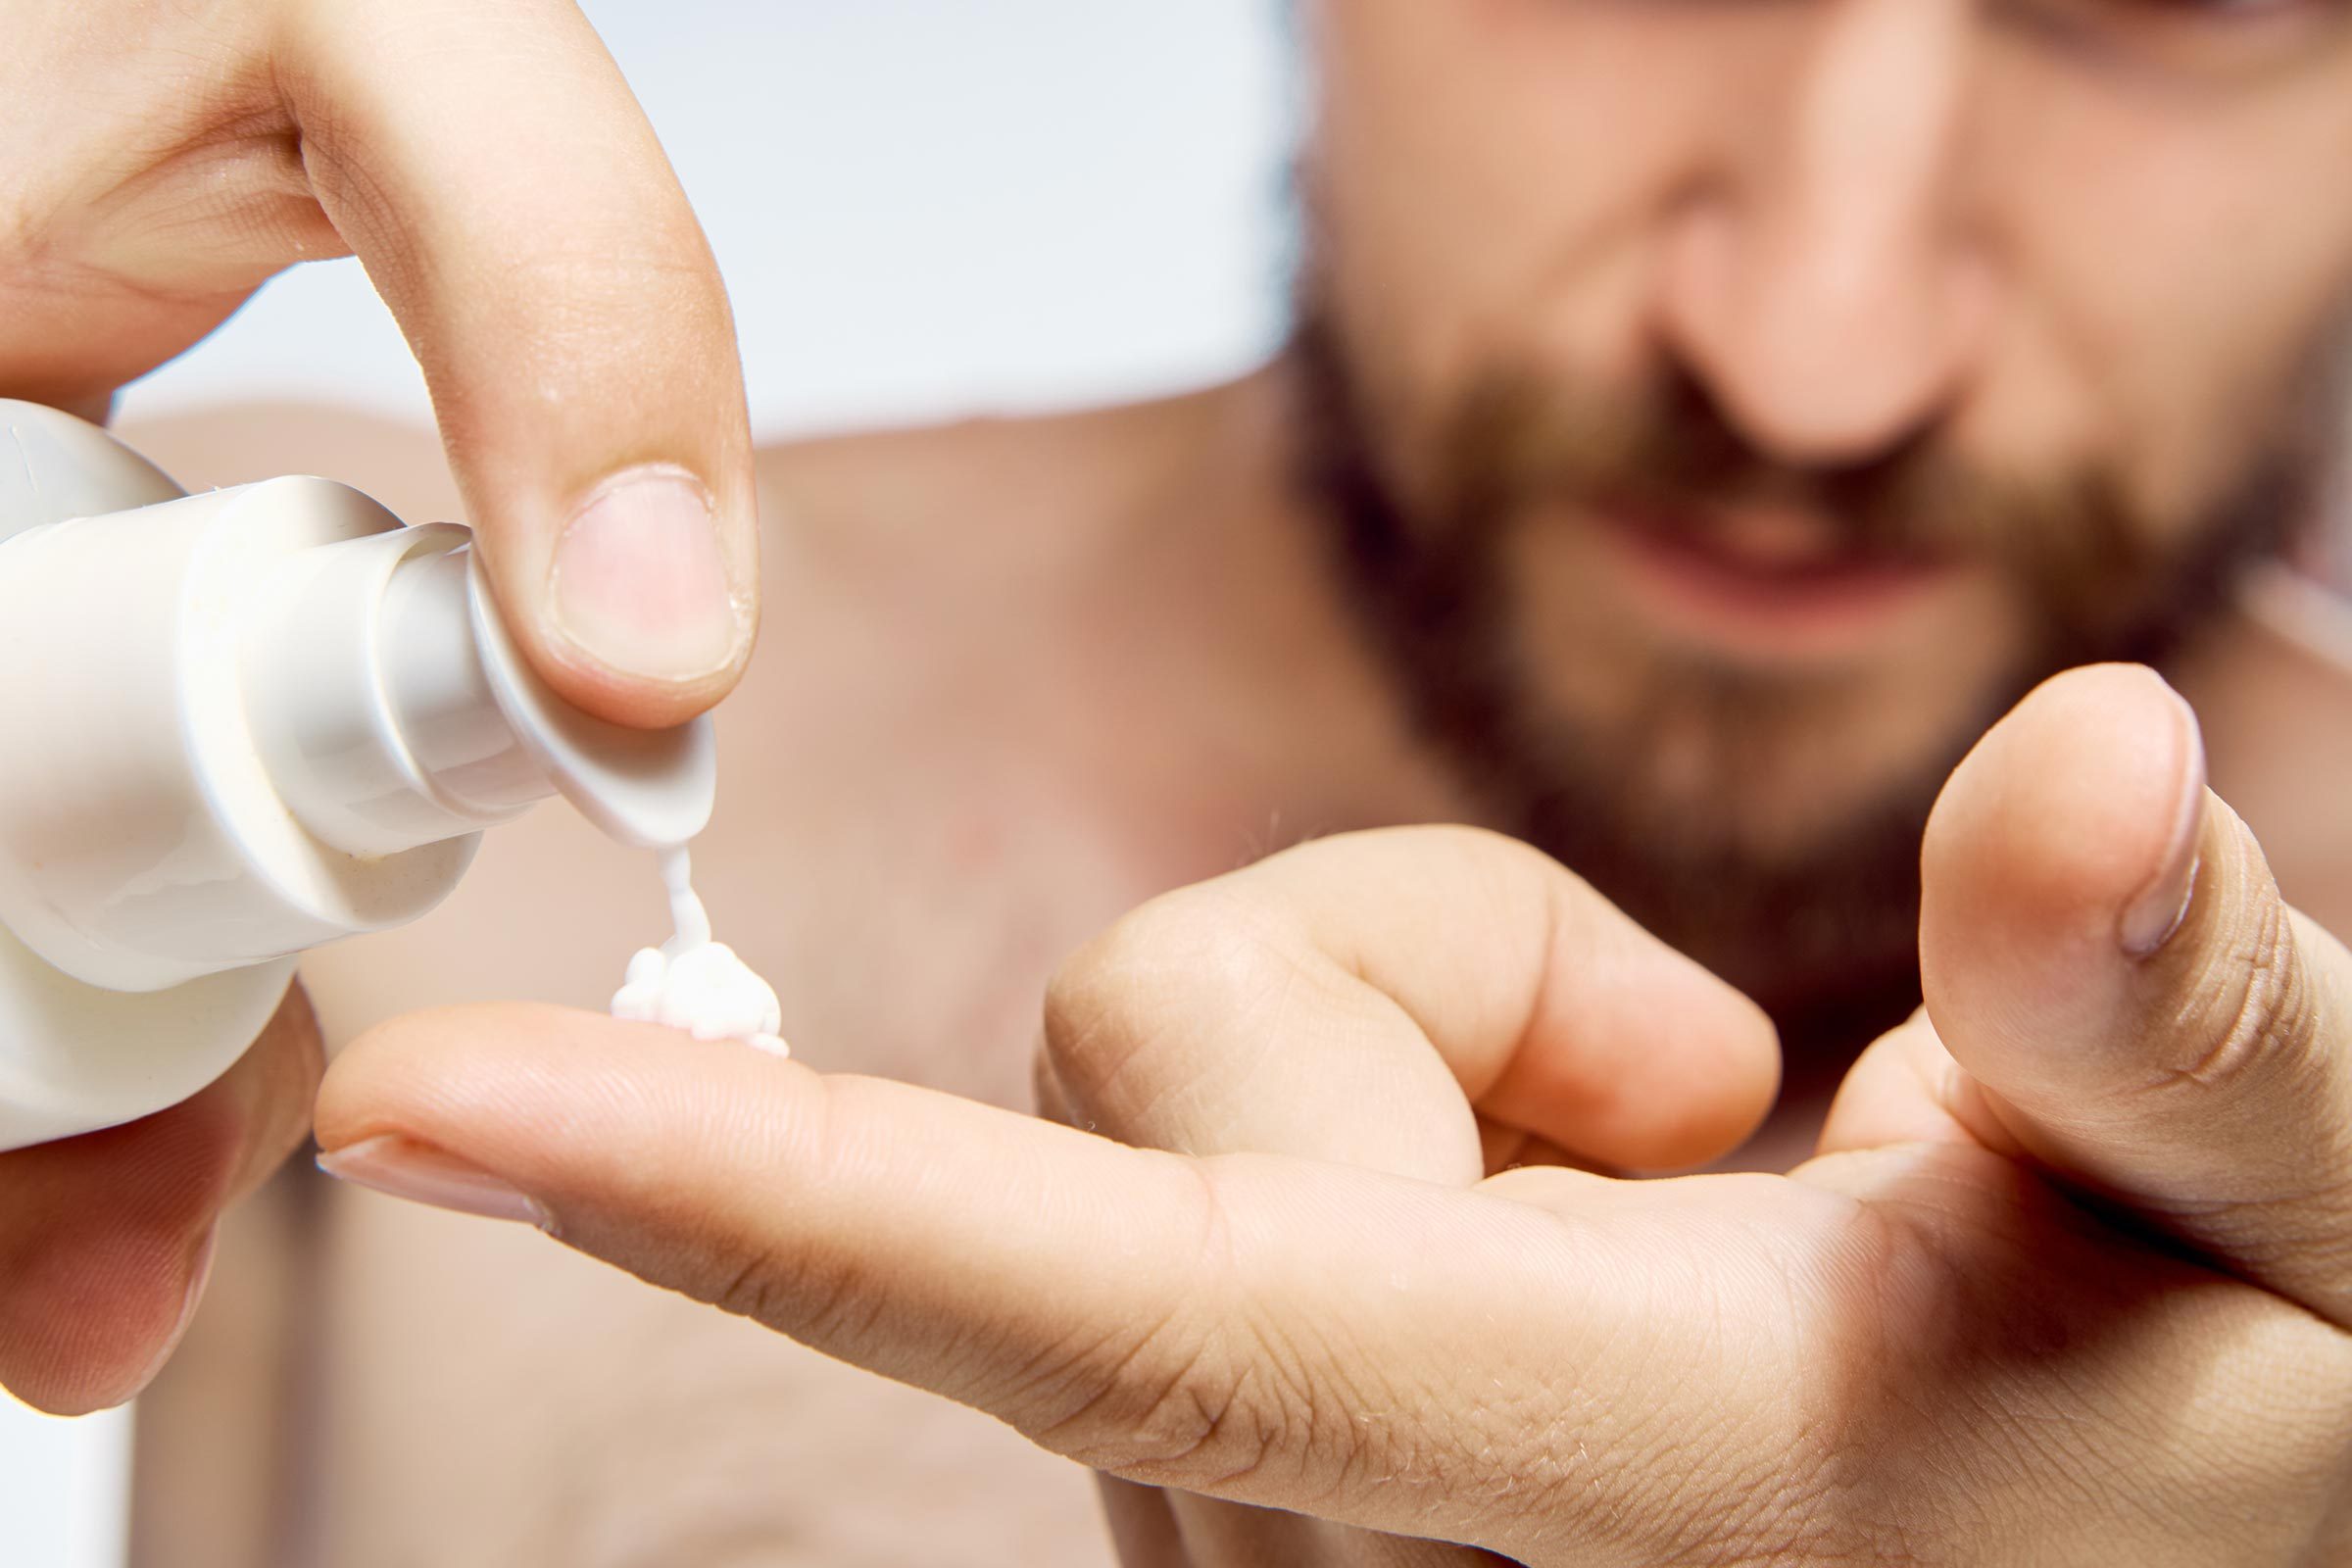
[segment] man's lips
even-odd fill
[[[1700,522],[1637,515],[1629,511],[1604,514],[1596,533],[1630,595],[1668,634],[1704,644],[1718,652],[1760,662],[1809,662],[1838,660],[1866,653],[1960,569],[1953,559],[1862,549],[1825,520],[1792,514],[1755,512]]]

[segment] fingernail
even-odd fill
[[[612,670],[668,682],[704,676],[727,666],[736,653],[742,626],[707,488],[682,468],[659,466],[635,469],[610,480],[593,492],[564,530],[552,568],[551,584],[557,623],[575,645]]]
[[[409,1201],[462,1213],[527,1224],[543,1230],[553,1230],[549,1210],[506,1181],[434,1147],[396,1135],[368,1139],[317,1158],[318,1167],[330,1176]]]
[[[2200,728],[2192,708],[2167,687],[2180,712],[2180,786],[2170,837],[2158,870],[2144,890],[2126,906],[2119,923],[2119,939],[2127,956],[2144,959],[2161,951],[2181,928],[2193,901],[2200,862],[2200,846],[2205,813],[2206,774]]]

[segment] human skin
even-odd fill
[[[833,728],[799,730],[782,740],[769,777],[788,779],[808,768],[811,750],[835,757],[844,774],[839,809],[868,808],[869,779],[902,770],[916,776],[970,778],[956,768],[977,757],[1006,772],[984,772],[990,783],[1012,778],[1031,788],[1049,778],[1066,793],[1053,803],[1063,808],[1077,795],[1125,788],[1136,797],[1082,815],[1089,830],[1111,817],[1112,868],[1056,866],[1035,884],[1006,888],[1004,898],[1037,922],[1025,930],[1067,932],[1123,892],[1148,892],[1154,878],[1186,879],[1280,841],[1295,829],[1346,824],[1353,812],[1396,818],[1450,814],[1443,786],[1429,787],[1390,747],[1357,731],[1337,739],[1298,715],[1323,719],[1364,696],[1361,681],[1335,683],[1347,700],[1336,707],[1316,705],[1332,688],[1220,669],[1196,681],[1167,680],[1152,689],[1183,698],[1182,716],[1152,711],[1129,684],[1114,702],[1102,693],[1037,694],[1039,680],[1064,685],[1082,665],[1110,685],[1164,673],[1164,662],[1233,633],[1215,593],[1168,580],[1166,559],[1138,546],[1132,534],[1229,500],[1173,488],[1139,498],[1122,482],[1064,480],[1051,473],[1073,459],[1099,458],[1107,469],[1168,466],[1215,472],[1234,453],[1215,441],[1198,439],[1199,416],[1158,411],[1148,417],[1165,436],[1109,435],[1098,424],[867,447],[851,465],[871,500],[834,507],[838,535],[821,519],[809,524],[820,548],[856,563],[844,575],[905,613],[892,624],[950,663],[1007,675],[1010,704],[993,694],[988,711],[1006,733],[987,741],[958,732],[957,683],[893,663],[871,639],[833,627],[840,636],[795,644],[780,657],[814,670],[837,668],[849,648],[870,663],[858,666],[885,688],[902,678],[925,699],[904,710],[903,745],[865,735],[852,719],[835,716]],[[1821,261],[1836,254],[1829,239],[1852,236],[1854,206],[1839,199],[1922,186],[1851,177],[1845,165],[1768,160],[1790,143],[1753,132],[1755,119],[1732,115],[1736,99],[1708,91],[1712,77],[1672,99],[1713,115],[1703,150],[1736,151],[1749,176],[1812,172],[1736,186],[1748,197],[1747,214],[1818,220],[1785,224],[1782,245],[1761,254],[1776,265],[1740,268],[1738,276],[1762,278],[1724,310],[1717,290],[1687,288],[1673,297],[1691,309],[1662,317],[1684,333],[1755,436],[1797,457],[1870,445],[1874,418],[1880,439],[1920,405],[1899,393],[1910,378],[1935,386],[1952,364],[1975,368],[1957,381],[1942,377],[1947,393],[1959,384],[1982,452],[1993,460],[2036,461],[2050,456],[2039,443],[2063,445],[2069,457],[2112,445],[2129,450],[2142,493],[2171,526],[2183,526],[2201,473],[2209,483],[2237,459],[2280,406],[2278,363],[2301,327],[2315,326],[2334,258],[2327,205],[2301,199],[2312,187],[2312,164],[2278,158],[2278,100],[2226,95],[2218,115],[2210,95],[2120,94],[2059,98],[2077,106],[2135,104],[2129,134],[2073,143],[2082,180],[2050,191],[2034,208],[2006,214],[2001,228],[2028,257],[2039,258],[2041,282],[2065,285],[2010,296],[2009,329],[1974,342],[2025,341],[1999,374],[1929,334],[1926,348],[1897,309],[1840,312],[1881,290],[1823,290]],[[1661,72],[1710,57],[1747,80],[1784,86],[1814,77],[1754,71],[1758,59],[1801,63],[1811,57],[1844,69],[1821,73],[1819,80],[1851,80],[1864,74],[1853,63],[1892,46],[1913,69],[1904,105],[1933,108],[1959,100],[1938,91],[1934,68],[1947,60],[1967,19],[1952,5],[1758,8],[1745,21],[1732,10],[1524,6],[1462,9],[1455,17],[1416,20],[1409,7],[1327,7],[1325,26],[1349,28],[1354,46],[1381,68],[1335,79],[1335,100],[1355,103],[1358,129],[1400,117],[1386,138],[1357,144],[1363,187],[1392,194],[1349,223],[1333,254],[1377,270],[1382,246],[1416,259],[1407,241],[1482,231],[1494,266],[1535,265],[1573,224],[1596,214],[1600,231],[1615,239],[1627,230],[1599,206],[1587,180],[1518,178],[1526,166],[1606,171],[1625,153],[1661,145],[1628,127],[1668,131],[1665,98],[1642,99],[1644,83],[1655,86]],[[2326,811],[2297,795],[2297,777],[2327,769],[2314,763],[2326,746],[2330,687],[2324,663],[2277,648],[2264,632],[2239,624],[2209,654],[2230,676],[2208,686],[2203,707],[2240,731],[2215,754],[2216,776],[2259,781],[2224,785],[2276,848],[2293,840],[2281,870],[2306,903],[2342,900],[2340,852]],[[840,995],[841,980],[814,972],[808,982],[811,1007],[848,1021],[831,1035],[847,1050],[908,1060],[918,1049],[899,1046],[929,1034],[928,1070],[938,1076],[984,1071],[939,1041],[986,1040],[985,1050],[1002,1054],[1004,1015],[1036,991],[1044,966],[1026,950],[995,965],[970,958],[984,946],[953,920],[937,931],[907,930],[908,963],[899,972],[982,971],[968,980],[968,996],[941,977],[940,994],[918,1000]],[[1983,671],[1947,683],[1942,663],[1929,663],[1919,647],[1931,644],[1940,653],[2001,645],[1997,585],[1972,579],[1972,609],[1938,636],[1897,635],[1897,652],[1919,654],[1917,683],[1891,678],[1866,691],[1851,734],[1856,760],[1847,774],[1814,779],[1821,800],[1885,772],[1915,741],[1869,723],[1871,714],[1917,718],[1961,706],[1958,690]],[[1520,322],[1548,340],[1589,322],[1595,343],[1629,348],[1648,341],[1659,275],[1639,266],[1664,247],[1637,242],[1613,251],[1555,294],[1490,301],[1494,319]],[[1117,742],[1162,744],[1180,767],[1188,740],[1262,738],[1280,761],[1212,806],[1154,794],[1149,770],[1129,767]],[[2239,226],[2238,194],[2250,190],[2240,163],[2261,154],[2261,255],[2248,259],[2236,249],[2228,280],[2189,270],[2200,256],[2211,263],[2214,248],[2132,227],[2139,242],[2118,245],[2103,227],[2076,221],[2085,189],[2130,209],[2124,216],[2197,219],[2191,241]],[[1908,323],[1974,318],[1939,304],[1920,281],[1922,214],[1936,211],[1934,201],[1863,204],[1867,281],[1886,284],[1897,307],[1909,302]],[[1397,344],[1438,331],[1438,324],[1458,316],[1471,259],[1453,255],[1382,283]],[[926,560],[943,531],[940,517],[984,544],[1025,548],[1067,574],[1051,588],[1009,572],[980,578]],[[1531,141],[1530,106],[1604,103],[1606,90],[1661,111],[1608,121],[1608,157],[1561,141]],[[1315,612],[1326,599],[1296,559],[1279,560],[1265,580],[1269,601],[1286,606],[1306,627],[1301,640],[1343,664]],[[990,798],[963,820],[1015,829],[1019,842],[1051,841],[1071,819],[1046,813],[1038,804]],[[913,886],[964,885],[968,864],[931,844],[885,852],[873,864],[906,870]],[[2166,189],[2116,181],[2114,162],[2088,154],[2151,142],[2196,155],[2168,161]],[[1231,530],[1214,530],[1184,558],[1203,578],[1218,579],[1264,564]],[[1986,200],[2064,167],[2046,137],[2035,142],[2034,158],[1976,167]],[[2276,675],[2280,661],[2317,691],[2288,715],[2256,712],[2266,707],[2263,682],[2246,678],[2250,670]],[[2317,158],[2342,98],[2308,89],[2284,99],[2324,134],[2288,143]],[[1746,48],[1756,29],[1796,27],[1801,17],[1823,30],[1804,44],[1848,43],[1810,55],[1782,35],[1783,48],[1759,54]],[[1326,804],[1339,791],[1328,780],[1352,770],[1397,768],[1396,782],[1384,781],[1333,811]],[[1279,492],[1279,466],[1244,465],[1270,523],[1292,522],[1270,499]],[[1024,529],[1016,512],[1084,522],[1076,538],[1051,543]],[[1592,50],[1597,34],[1578,28],[1646,28],[1644,47],[1638,53]],[[1003,612],[1003,621],[942,628],[939,608],[971,602]],[[1837,116],[1798,150],[1883,146],[1883,135],[1837,135]],[[1478,74],[1506,53],[1523,70],[1526,92],[1492,91],[1493,73]],[[778,873],[748,866],[740,899],[746,911],[758,909]],[[1136,613],[1144,635],[1104,637],[1102,611],[1106,605]],[[837,880],[817,907],[836,914],[860,897]],[[2031,58],[2011,35],[1996,38],[2014,88],[2019,60]],[[1224,717],[1225,710],[1276,715],[1257,732]],[[2230,308],[2222,311],[2183,279],[2219,288],[2226,280]],[[1607,659],[1542,661],[1543,667],[1607,669]],[[1943,167],[1931,158],[1893,159],[1896,174]],[[2292,264],[2249,287],[2245,266]],[[889,1046],[856,1028],[857,1009],[865,1008]],[[1044,615],[1013,637],[1014,605]],[[1726,25],[1745,29],[1736,46],[1705,30]],[[2159,112],[2186,100],[2199,111],[2166,121]],[[989,507],[985,497],[1008,489],[1018,506]],[[2121,375],[2105,364],[2121,353],[2138,371]],[[2045,331],[2036,343],[2035,326],[2065,317],[2072,328]],[[769,848],[803,847],[798,835],[780,834]],[[1928,284],[1946,270],[1925,252]],[[1554,628],[1576,624],[1571,614],[1540,617]],[[2237,133],[2217,143],[2207,133],[2218,123]],[[1248,410],[1257,393],[1218,400]],[[1844,401],[1826,413],[1817,405],[1830,392]],[[817,915],[791,915],[827,936]],[[1543,580],[1561,586],[1577,576],[1564,570]],[[1458,177],[1476,154],[1480,177]],[[966,1019],[981,1014],[989,1027],[966,1031]],[[1370,319],[1358,320],[1357,337],[1370,342]],[[796,722],[820,709],[786,709]],[[1169,829],[1174,806],[1192,812]],[[1548,537],[1573,549],[1570,531]],[[770,866],[801,863],[779,854]]]
[[[778,448],[760,458],[768,627],[739,694],[718,710],[721,808],[696,851],[697,882],[723,937],[780,989],[795,1054],[1024,1107],[1042,990],[1058,958],[1133,905],[1311,834],[1460,814],[1460,807],[1411,749],[1319,578],[1315,545],[1280,508],[1288,463],[1277,377],[1152,407]],[[965,1411],[874,1382],[740,1324],[535,1245],[539,1239],[354,1193],[304,1168],[230,1226],[211,1306],[140,1409],[140,1540],[173,1568],[266,1560],[286,1519],[312,1520],[322,1562],[473,1564],[805,1562],[831,1568],[919,1560],[942,1540],[967,1541],[972,1564],[1100,1563],[1100,1513],[1083,1476]],[[667,929],[652,857],[606,843],[573,812],[555,807],[496,832],[450,905],[415,926],[313,953],[303,968],[332,1049],[404,1009],[519,996],[603,1005],[631,951]],[[230,483],[297,468],[336,474],[415,519],[457,514],[427,431],[279,406],[129,423],[124,435],[187,483]],[[305,1330],[256,1338],[252,1326],[283,1317]],[[316,1212],[285,1237],[285,1199]]]
[[[1387,712],[1285,494],[1279,377],[1260,377],[1199,399],[1104,414],[856,438],[763,455],[771,627],[739,697],[720,711],[723,803],[697,876],[723,933],[780,989],[799,1056],[1022,1106],[1040,1000],[1058,959],[1133,906],[1316,833],[1462,814]],[[852,1373],[681,1298],[592,1269],[536,1235],[343,1191],[320,1195],[318,1228],[294,1236],[285,1303],[224,1298],[142,1409],[142,1535],[172,1563],[252,1561],[218,1518],[225,1496],[255,1521],[309,1514],[325,1562],[667,1564],[900,1562],[956,1540],[976,1564],[1100,1563],[1099,1525],[1066,1475],[985,1421]],[[522,996],[597,1005],[664,911],[649,858],[606,845],[567,812],[546,811],[501,832],[449,908],[413,928],[314,954],[305,972],[334,1045],[409,1008]],[[2298,627],[2267,591],[2230,610],[2173,673],[2202,711],[2215,787],[2254,824],[2290,898],[2337,931],[2352,929],[2352,832],[2314,779],[2352,771],[2352,681],[2324,646],[2348,632],[2338,612]],[[348,476],[415,517],[444,514],[455,496],[425,485],[427,435],[281,408],[142,426],[135,439],[185,477],[226,482],[307,465]],[[283,1309],[311,1322],[317,1349],[267,1378],[299,1336],[247,1348],[244,1326]],[[1755,1164],[1784,1169],[1808,1153],[1821,1106],[1794,1105]],[[291,1477],[270,1456],[287,1408],[318,1410]],[[271,1260],[268,1212],[231,1236],[244,1262]]]
[[[1440,829],[1326,841],[1141,910],[1065,969],[1048,1004],[1053,1081],[1076,1117],[1174,1152],[1130,1148],[910,1088],[731,1053],[685,1055],[664,1032],[527,1005],[427,1013],[385,1027],[337,1059],[320,1098],[320,1143],[354,1177],[535,1224],[570,1245],[859,1364],[992,1411],[1040,1443],[1128,1481],[1388,1534],[1478,1545],[1532,1564],[1850,1561],[2319,1563],[2340,1556],[2352,1518],[2352,1299],[2340,1262],[2352,1218],[2352,1057],[2343,1011],[2352,955],[2282,905],[2250,833],[2210,792],[2188,708],[2146,671],[2114,665],[2061,676],[1995,729],[1954,778],[1928,832],[1922,944],[1928,1009],[1857,1063],[1813,1159],[1789,1174],[1626,1183],[1520,1158],[1544,1144],[1606,1162],[1672,1164],[1729,1147],[1768,1104],[1777,1063],[1763,1016],[1521,845]],[[1143,1497],[1121,1533],[1134,1561],[1244,1562],[1376,1562],[1392,1548],[1366,1536],[1298,1541],[1298,1521],[1214,1513],[1197,1536]]]
[[[1461,8],[1326,4],[1312,18],[1326,77],[1316,210],[1334,305],[1407,479],[1446,400],[1483,360],[1529,358],[1586,376],[1626,375],[1662,351],[1689,363],[1759,448],[1789,463],[1852,460],[1933,424],[1981,464],[2003,472],[2100,464],[2124,476],[2144,524],[2177,542],[2260,443],[2290,416],[2291,362],[2334,322],[2348,263],[2342,213],[2306,199],[2343,140],[2342,56],[2331,47],[2266,90],[2152,88],[2146,73],[2087,73],[1954,4],[1680,8],[1498,4]],[[1797,840],[1918,762],[1995,683],[2025,642],[2013,587],[1989,567],[1959,571],[1851,659],[1846,704],[1813,748],[1753,813]],[[2316,800],[2296,800],[2297,751],[2328,745],[2328,723],[2262,714],[2276,645],[2239,620],[2181,662],[2216,732],[2215,776],[2275,843],[2297,898],[2340,920],[2342,855]],[[1556,705],[1606,704],[1611,669],[1665,640],[1711,640],[1720,627],[1665,620],[1583,518],[1547,515],[1523,543],[1531,668]],[[1306,1561],[1274,1521],[1179,1498],[1159,1517],[1230,1551]],[[1726,533],[1790,535],[1818,550],[1826,519],[1728,517]],[[1103,728],[1103,755],[1137,727],[1122,707],[1065,700]],[[2330,678],[2293,655],[2306,714],[2325,714]],[[2262,244],[2222,256],[2201,236],[2244,227],[2259,213]],[[997,442],[1007,473],[1054,439],[1006,432]],[[935,505],[964,520],[982,482],[939,486]],[[1057,516],[1056,486],[1029,480],[1023,501]],[[1322,760],[1335,776],[1362,762],[1338,745]],[[1005,714],[1017,734],[1036,700],[1024,695]],[[1322,602],[1314,585],[1294,578],[1296,604]],[[1115,595],[1116,559],[1096,561]],[[1188,466],[1215,471],[1214,446]],[[1427,812],[1400,797],[1397,819]]]
[[[1492,0],[1433,7],[1389,0],[1315,0],[1301,9],[1323,90],[1306,166],[1317,291],[1360,383],[1375,452],[1409,500],[1429,500],[1447,417],[1480,378],[1506,369],[1611,390],[1672,366],[1690,373],[1759,457],[1802,470],[1868,461],[1918,440],[2006,481],[2096,472],[2111,479],[2149,543],[2179,547],[2261,454],[2315,413],[2298,370],[2341,338],[2352,298],[2352,207],[2320,198],[2352,142],[2352,60],[2342,5],[1821,0],[1792,5],[1651,5],[1633,0]],[[1798,849],[1927,766],[2029,685],[2038,611],[2000,560],[1964,558],[1862,629],[1835,638],[1792,614],[1761,631],[1645,569],[1606,517],[1574,497],[1537,506],[1506,534],[1516,644],[1544,716],[1572,722],[1601,754],[1641,716],[1623,711],[1641,669],[1662,659],[1809,684],[1802,713],[1731,787],[1708,794],[1661,768],[1627,793],[1747,822],[1759,849]],[[1836,557],[1841,520],[1743,500],[1697,500],[1723,563]]]
[[[574,704],[622,724],[663,726],[705,710],[735,684],[756,634],[752,457],[727,303],[700,229],[625,85],[587,24],[569,5],[330,4],[256,0],[193,7],[139,0],[15,0],[0,89],[0,393],[104,417],[114,390],[203,338],[279,269],[306,259],[357,253],[399,318],[431,382],[447,449],[507,620],[538,672]],[[318,1066],[318,1031],[297,995],[230,1076],[187,1104],[123,1129],[0,1156],[0,1385],[53,1412],[84,1412],[129,1398],[159,1367],[201,1298],[218,1216],[300,1142]]]

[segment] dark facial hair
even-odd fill
[[[2030,484],[2002,481],[1959,462],[1928,435],[1869,463],[1833,470],[1791,468],[1755,452],[1690,378],[1665,371],[1649,387],[1601,393],[1500,371],[1475,387],[1422,456],[1423,494],[1407,497],[1332,321],[1308,300],[1292,350],[1306,416],[1304,479],[1369,649],[1384,662],[1424,741],[1448,764],[1491,822],[1549,852],[1646,927],[1770,1007],[1794,1053],[1859,1045],[1916,1005],[1919,840],[1941,782],[1984,730],[2044,677],[2083,663],[2124,659],[2162,666],[2222,603],[2243,564],[2278,551],[2309,511],[2318,464],[2283,440],[2182,543],[2132,515],[2118,485],[2096,472]],[[1920,557],[1948,553],[2002,562],[2035,611],[2036,647],[1923,767],[1796,856],[1761,854],[1735,835],[1662,831],[1633,793],[1644,786],[1620,750],[1642,751],[1645,737],[1613,732],[1605,744],[1544,699],[1523,653],[1505,545],[1542,506],[1672,520],[1760,499],[1795,505],[1836,521],[1850,549]],[[1788,690],[1739,670],[1686,668],[1655,692],[1655,711],[1714,727],[1712,794],[1736,804],[1739,779],[1802,718]]]

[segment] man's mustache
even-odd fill
[[[1493,374],[1463,398],[1443,446],[1441,513],[1485,528],[1498,527],[1540,504],[1565,502],[1579,510],[1695,521],[1738,509],[1768,505],[1821,518],[1855,553],[1910,559],[1961,559],[1991,564],[2016,580],[2049,612],[2078,627],[2103,620],[2165,564],[2158,531],[2135,516],[2111,475],[2087,469],[2029,477],[1997,475],[1954,453],[1932,431],[1861,464],[1804,468],[1775,460],[1748,444],[1688,376],[1660,375],[1630,388],[1602,391],[1525,374]]]

